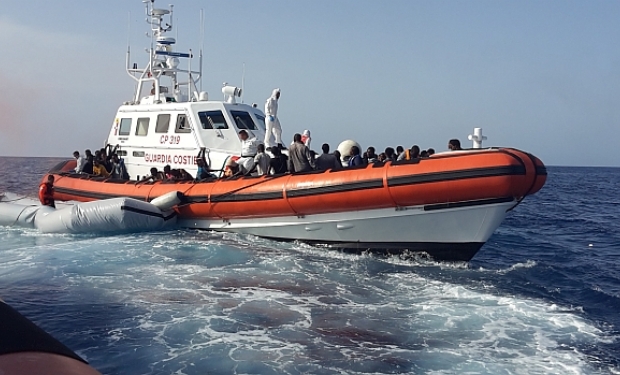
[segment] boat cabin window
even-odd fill
[[[130,134],[132,119],[130,118],[122,118],[120,122],[119,133],[118,131],[119,136],[127,136]]]
[[[258,126],[264,131],[266,131],[266,128],[265,117],[262,116],[255,113],[255,115],[258,121]]]
[[[214,111],[207,111],[199,112],[198,115],[200,119],[201,123],[203,129],[228,129],[229,127],[222,112],[218,110]]]
[[[257,130],[257,128],[249,113],[242,111],[231,111],[231,114],[234,119],[238,129],[253,130]]]
[[[137,121],[137,125],[135,135],[138,136],[146,136],[148,133],[150,118],[139,118]]]
[[[160,114],[162,115],[158,115],[157,120],[155,131],[157,133],[167,133],[169,128],[170,118],[170,114]]]
[[[191,132],[191,128],[185,114],[180,114],[177,116],[177,120],[175,130],[176,133],[189,133]]]

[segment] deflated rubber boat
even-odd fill
[[[56,208],[41,205],[36,201],[25,198],[18,198],[10,194],[4,194],[0,199],[0,225],[9,226],[17,226],[37,229],[43,233],[121,233],[162,229],[176,222],[176,214],[172,211],[164,212],[157,206],[158,200],[155,204],[124,197],[85,203],[61,204]],[[170,194],[159,201],[169,200]],[[172,195],[176,195],[173,191]]]
[[[87,202],[127,197],[144,203],[178,191],[184,200],[173,208],[182,227],[248,234],[285,241],[295,240],[341,249],[398,253],[424,251],[439,260],[470,260],[498,227],[507,214],[527,196],[540,190],[546,181],[546,170],[542,162],[531,154],[512,148],[481,148],[482,137],[479,127],[470,138],[474,143],[474,149],[437,154],[431,157],[319,172],[248,177],[224,178],[201,182],[166,182],[136,183],[153,168],[163,169],[167,165],[196,175],[199,150],[212,170],[221,171],[231,159],[254,156],[245,154],[238,133],[244,130],[251,138],[266,139],[265,114],[254,106],[235,102],[243,90],[233,86],[223,86],[224,101],[210,100],[207,92],[199,92],[197,84],[202,76],[202,51],[198,54],[200,70],[192,70],[192,53],[174,51],[175,38],[166,34],[172,30],[172,9],[154,9],[154,1],[146,1],[146,6],[151,42],[149,61],[143,69],[130,62],[129,49],[127,55],[127,73],[137,82],[134,98],[121,105],[111,125],[105,146],[118,154],[132,182],[72,173],[77,164],[74,160],[61,163],[49,172],[55,177],[54,200]],[[50,230],[73,227],[52,216],[49,224],[35,218],[34,224]],[[72,219],[92,207],[78,205]],[[124,200],[113,203],[118,207],[133,201]],[[180,59],[187,59],[187,68],[180,68]],[[93,203],[93,215],[102,208]]]

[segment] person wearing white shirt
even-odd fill
[[[242,130],[238,133],[241,141],[241,157],[235,162],[242,167],[244,174],[251,172],[254,167],[254,157],[256,156],[258,149],[258,140],[254,137],[250,138],[250,137],[246,130]]]
[[[270,173],[270,163],[271,159],[269,155],[265,153],[265,148],[263,144],[259,144],[257,148],[257,153],[254,159],[255,164],[257,173],[258,176],[267,175]]]
[[[84,166],[86,162],[85,158],[81,157],[78,151],[75,151],[73,154],[74,158],[77,160],[77,164],[75,169],[75,173],[82,173],[83,171]]]

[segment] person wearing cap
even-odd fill
[[[258,144],[259,144],[255,137],[250,137],[246,130],[242,130],[238,133],[241,141],[241,156],[236,162],[242,169],[242,173],[246,174],[250,173],[253,169],[255,165],[254,159],[257,153]]]

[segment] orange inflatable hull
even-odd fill
[[[209,182],[169,182],[139,183],[128,181],[117,181],[70,173],[76,161],[68,161],[49,171],[56,177],[54,199],[59,200],[88,201],[123,196],[149,201],[172,191],[180,191],[186,198],[186,202],[176,209],[180,218],[224,219],[311,215],[393,207],[403,207],[423,205],[435,205],[449,207],[467,202],[503,200],[519,200],[540,190],[546,181],[546,170],[542,162],[530,154],[514,149],[503,148],[447,153],[424,159],[371,165],[361,168],[347,168],[342,170],[299,174],[221,179]]]

